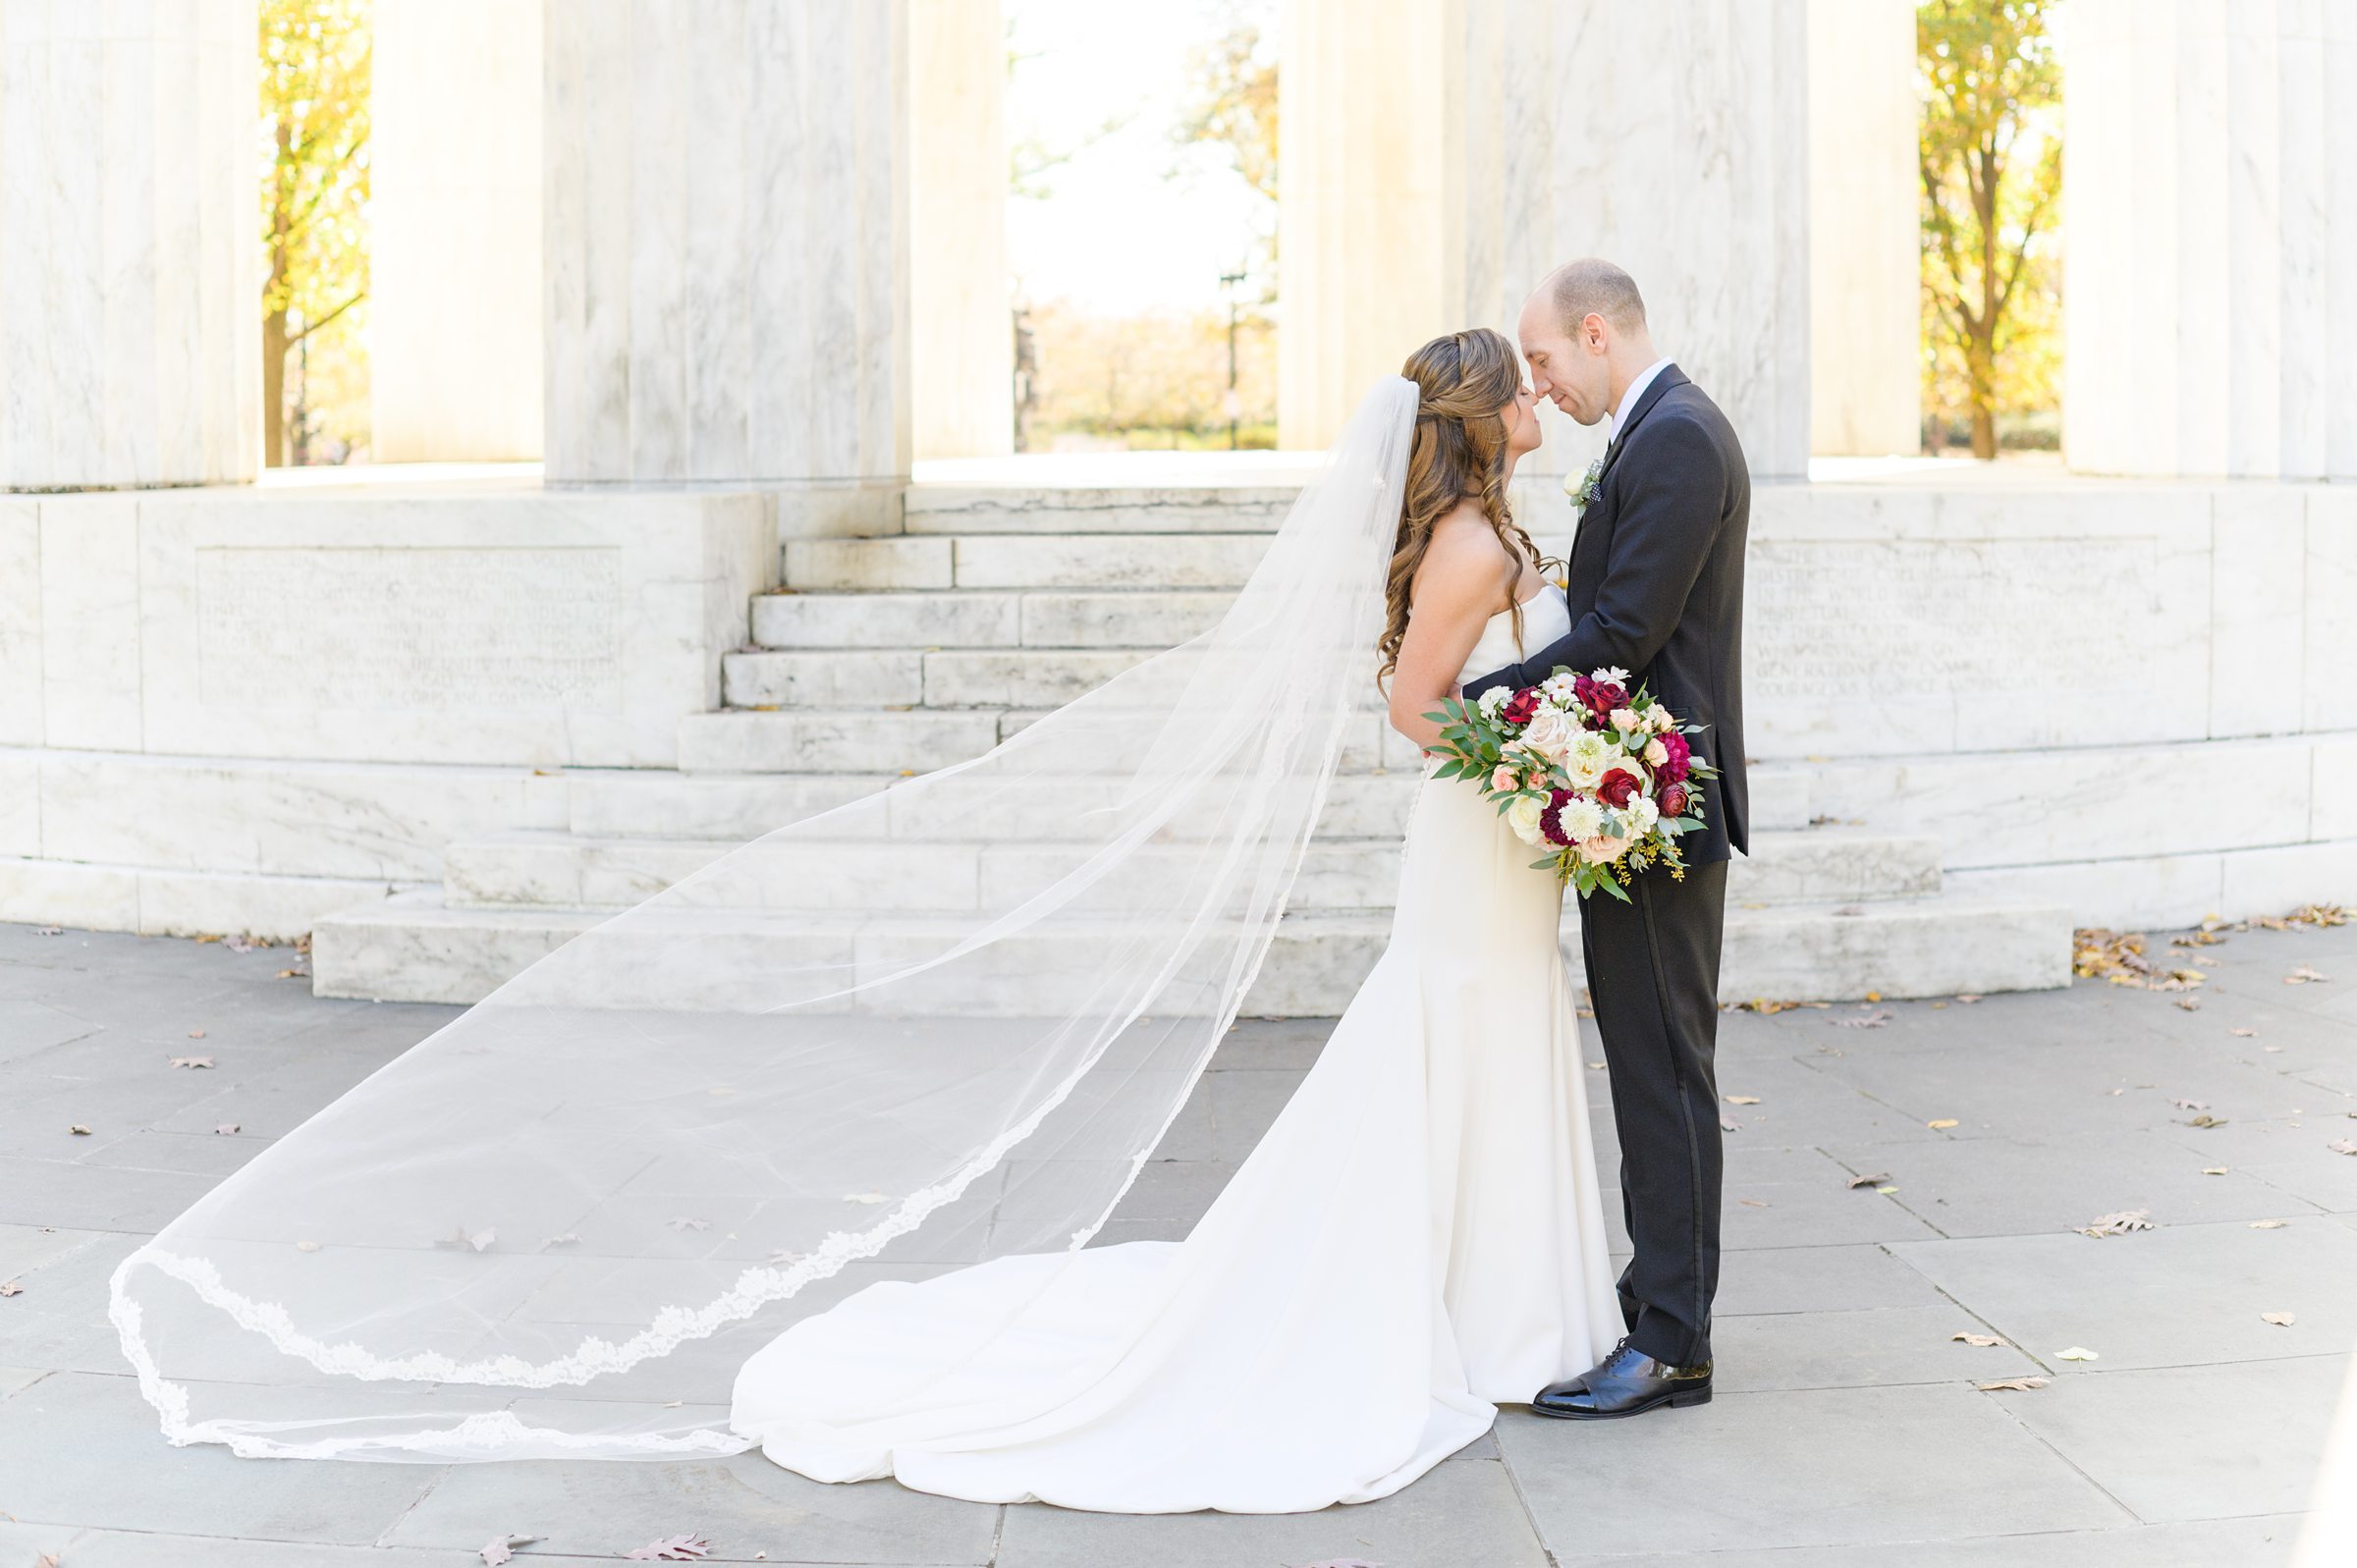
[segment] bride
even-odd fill
[[[1429,343],[1371,394],[1220,626],[1023,730],[987,756],[770,834],[548,956],[252,1162],[119,1268],[111,1316],[167,1437],[258,1455],[427,1460],[762,1452],[821,1482],[887,1477],[947,1496],[1124,1511],[1297,1511],[1388,1495],[1489,1429],[1497,1408],[1596,1364],[1619,1334],[1568,981],[1557,943],[1562,891],[1468,784],[1416,781],[1391,941],[1288,1106],[1185,1240],[1088,1246],[1192,1088],[1259,972],[1311,831],[1327,809],[1375,643],[1393,728],[1422,746],[1450,690],[1562,635],[1568,616],[1505,501],[1516,460],[1540,444],[1533,397],[1504,337],[1470,330]]]

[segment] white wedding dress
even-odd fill
[[[1009,1256],[915,1282],[882,1281],[789,1328],[748,1360],[735,1382],[731,1429],[783,1466],[829,1483],[893,1476],[927,1492],[991,1502],[1033,1500],[1108,1512],[1299,1512],[1388,1495],[1489,1429],[1498,1403],[1516,1403],[1600,1360],[1622,1330],[1610,1270],[1570,986],[1557,942],[1562,890],[1468,783],[1425,779],[1410,819],[1392,941],[1289,1104],[1186,1239]],[[1509,615],[1494,618],[1465,667],[1468,677],[1519,658]],[[1538,647],[1567,630],[1563,598],[1546,589],[1524,609],[1525,639]]]

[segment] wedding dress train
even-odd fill
[[[1392,941],[1290,1102],[1186,1239],[1009,1256],[916,1282],[883,1281],[784,1331],[740,1369],[730,1427],[783,1466],[830,1483],[892,1476],[924,1491],[992,1502],[1032,1500],[1109,1512],[1295,1512],[1388,1495],[1489,1429],[1496,1410],[1599,1361],[1622,1330],[1609,1266],[1570,984],[1557,944],[1562,889],[1469,784],[1425,779],[1411,813]],[[1517,658],[1510,617],[1494,618],[1466,668],[1474,676]],[[1562,596],[1546,590],[1523,610],[1529,647],[1564,631]]]

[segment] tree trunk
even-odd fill
[[[265,466],[286,465],[285,368],[289,349],[286,311],[280,310],[265,314],[263,324],[262,368],[263,379],[262,413]]]
[[[1981,460],[1994,460],[1998,456],[1998,444],[1993,411],[1984,402],[1976,397],[1972,411],[1971,436],[1973,457]]]

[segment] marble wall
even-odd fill
[[[544,208],[547,475],[560,484],[754,482],[781,490],[789,531],[889,527],[910,463],[907,54],[905,0],[845,6],[830,0],[570,0],[545,11]]]
[[[1013,452],[1013,340],[1007,232],[1009,155],[1005,120],[1007,32],[1001,0],[909,0],[910,145],[909,232],[913,375],[909,386],[914,459],[999,456]]]
[[[2066,44],[2064,220],[2066,226],[2064,444],[2069,463],[2083,471],[2160,475],[2357,478],[2357,104],[2345,87],[2357,75],[2357,7],[2321,0],[2074,0]]]
[[[259,460],[258,249],[254,242],[258,23],[254,0],[121,0],[108,4],[0,5],[0,489],[35,490],[197,483],[251,478]]]
[[[1915,8],[1910,0],[1808,0],[1808,74],[1811,452],[1820,455],[1913,455],[1921,449],[1919,107],[1915,97]]]
[[[541,0],[391,0],[374,10],[370,141],[370,382],[373,460],[380,461],[532,460],[541,456]]]

